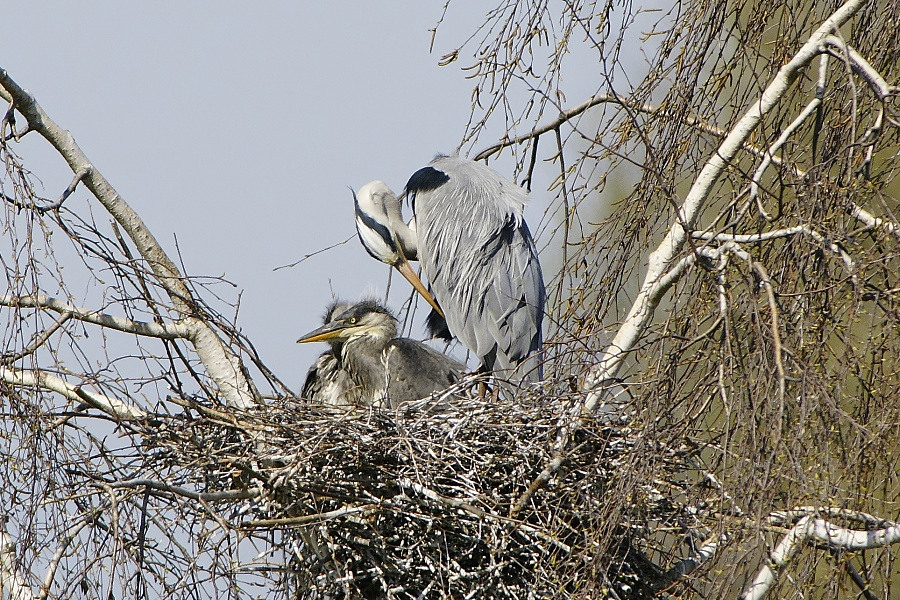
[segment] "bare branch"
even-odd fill
[[[771,146],[765,151],[764,156],[753,176],[750,185],[749,198],[749,202],[756,201],[761,214],[768,222],[773,220],[766,212],[758,200],[759,190],[759,184],[765,171],[771,163],[774,155],[800,126],[808,118],[817,110],[821,103],[821,98],[814,98],[794,120],[781,134]]]
[[[253,384],[245,374],[240,358],[226,346],[207,322],[196,317],[195,302],[178,269],[140,218],[88,159],[69,132],[61,128],[47,115],[31,94],[20,87],[4,69],[0,68],[0,86],[12,100],[17,110],[27,119],[30,128],[41,134],[64,158],[74,173],[84,173],[82,181],[130,237],[157,277],[183,319],[182,323],[189,333],[188,337],[210,376],[216,383],[229,405],[246,409],[254,404],[259,395]]]
[[[0,305],[10,307],[41,308],[48,309],[81,321],[124,332],[149,337],[164,339],[171,339],[188,338],[191,334],[190,330],[182,321],[169,323],[151,323],[132,320],[86,309],[48,296],[16,296],[8,295],[0,295]]]
[[[842,248],[832,241],[828,241],[818,232],[804,225],[769,231],[756,234],[732,234],[700,232],[692,232],[693,239],[712,240],[720,242],[730,241],[736,243],[755,243],[797,235],[805,235],[824,245],[832,252],[839,256],[847,269],[849,275],[855,279],[854,270],[854,263],[852,259]]]
[[[836,526],[826,520],[805,516],[789,531],[770,555],[768,564],[764,565],[754,580],[742,595],[740,600],[762,600],[776,580],[778,572],[786,566],[799,550],[811,542],[817,542],[825,545],[830,549],[854,551],[876,548],[900,542],[900,524],[895,524],[876,530],[854,530]]]
[[[10,600],[32,600],[35,596],[18,566],[18,560],[15,543],[7,532],[4,520],[0,528],[0,592],[8,592]]]
[[[261,491],[248,489],[226,490],[210,493],[197,492],[181,487],[171,485],[161,481],[141,478],[121,481],[109,482],[105,483],[110,489],[129,488],[145,488],[156,491],[164,492],[194,500],[206,502],[213,502],[253,498],[261,495]]]
[[[66,551],[78,534],[96,518],[96,514],[90,514],[83,517],[80,521],[70,528],[64,533],[54,554],[52,557],[40,589],[39,600],[44,600],[48,597],[51,586],[60,563]]]
[[[876,94],[880,100],[884,100],[889,96],[898,94],[900,90],[894,86],[890,86],[879,72],[855,50],[843,40],[833,35],[828,35],[822,41],[822,46],[824,51],[839,59],[848,61],[853,71],[864,79]]]
[[[80,386],[73,385],[56,376],[40,370],[29,370],[17,369],[5,366],[0,366],[0,380],[14,386],[29,387],[35,387],[55,392],[74,402],[84,402],[93,407],[120,420],[127,421],[145,418],[147,415],[144,411],[121,400],[90,391]]]

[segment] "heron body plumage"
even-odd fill
[[[298,342],[324,341],[340,343],[339,352],[332,354],[338,358],[341,371],[353,384],[345,392],[348,404],[387,406],[396,407],[403,403],[420,399],[446,388],[459,379],[464,367],[441,353],[415,340],[397,337],[397,321],[385,307],[372,300],[366,300],[333,312],[326,324],[302,337]]]
[[[546,294],[537,251],[523,215],[528,192],[483,164],[457,157],[441,156],[409,178],[405,193],[415,215],[418,256],[435,297],[442,307],[450,332],[478,356],[485,370],[502,370],[510,374],[517,368],[520,374],[534,380],[541,377],[540,354],[542,339],[542,323]]]

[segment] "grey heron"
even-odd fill
[[[330,348],[319,356],[316,361],[308,370],[301,392],[303,398],[322,404],[337,406],[351,406],[361,404],[362,398],[358,388],[346,370],[342,367],[341,356],[343,342],[336,338],[328,340]],[[327,307],[323,317],[323,324],[327,325],[333,319],[334,315],[345,311],[352,305],[338,300],[333,302]]]
[[[393,191],[381,181],[373,181],[360,188],[359,193],[354,193],[357,235],[364,247],[371,256],[396,268],[426,300],[439,315],[444,315],[432,295],[425,287],[408,262],[417,259],[417,245],[414,231],[403,222],[400,203]]]
[[[389,256],[379,249],[377,241],[401,240],[408,259],[415,252],[451,333],[479,357],[482,369],[535,380],[542,377],[541,359],[542,325],[546,295],[538,254],[523,214],[528,192],[485,165],[459,157],[439,156],[429,165],[415,172],[408,181],[404,194],[412,207],[414,228],[403,223],[399,199],[380,181],[362,187],[355,203],[359,236],[372,256],[390,264]],[[381,194],[379,202],[369,202],[366,197],[383,187],[388,193]]]
[[[458,380],[464,367],[445,355],[415,340],[397,337],[397,321],[388,309],[372,299],[348,306],[338,305],[324,325],[302,336],[297,343],[326,341],[332,344],[332,351],[339,360],[339,370],[346,373],[353,385],[349,390],[350,403],[368,405],[396,407],[403,403],[424,398],[433,393],[447,388]]]

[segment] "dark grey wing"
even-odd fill
[[[450,331],[445,318],[436,311],[432,309],[426,318],[425,327],[427,333],[430,339],[439,339],[449,343],[453,337]]]
[[[389,343],[385,350],[385,360],[388,379],[387,386],[388,396],[393,407],[403,403],[427,397],[432,393],[443,390],[458,381],[464,369],[462,365],[445,355],[417,341],[405,338],[396,338]]]
[[[301,397],[318,403],[335,406],[349,406],[359,404],[361,400],[357,387],[348,374],[341,366],[339,361],[331,351],[325,351],[309,369],[301,391]]]

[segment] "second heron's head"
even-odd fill
[[[346,343],[365,338],[385,344],[397,336],[397,321],[389,310],[374,300],[365,300],[356,304],[348,305],[339,302],[334,304],[328,321],[321,327],[309,332],[298,339],[296,343],[304,343],[320,341]]]

